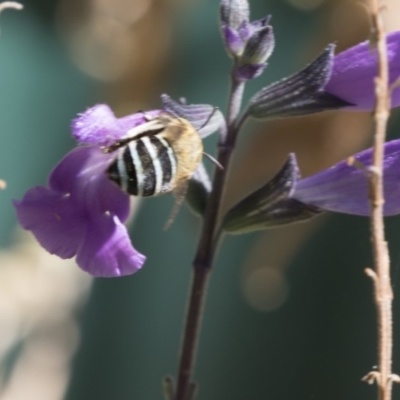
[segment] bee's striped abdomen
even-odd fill
[[[140,196],[153,196],[171,190],[171,186],[176,174],[177,167],[177,163],[175,155],[168,141],[160,135],[155,135],[151,136],[146,136],[130,142],[116,151],[117,155],[116,159],[110,166],[107,172],[111,180],[118,184],[123,190],[130,194]]]

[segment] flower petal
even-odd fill
[[[75,149],[68,153],[54,169],[50,175],[49,180],[49,187],[53,190],[64,194],[69,193],[75,204],[76,209],[84,208],[86,211],[96,215],[100,215],[107,211],[118,216],[123,222],[127,219],[129,212],[129,196],[123,192],[106,176],[105,171],[114,158],[111,155],[102,153],[100,149],[96,147],[81,147]]]
[[[203,104],[189,105],[178,103],[164,93],[161,98],[161,100],[165,111],[174,116],[183,118],[189,121],[198,132],[202,138],[206,137],[221,128],[225,126],[225,120],[223,115],[217,108],[210,105]]]
[[[370,50],[370,43],[366,41],[343,52],[335,56],[332,74],[329,81],[325,87],[325,91],[334,95],[354,105],[347,108],[351,110],[372,110],[375,103],[374,79],[378,73],[378,60],[376,50]],[[400,77],[400,31],[387,35],[387,53],[389,62],[390,76],[390,83],[393,83],[396,79]],[[400,87],[394,90],[392,98],[392,107],[396,107],[400,105]]]
[[[102,145],[106,146],[116,141],[123,133],[120,129],[117,119],[111,109],[106,104],[100,104],[86,110],[85,112],[80,114],[77,118],[72,121],[72,133],[77,141],[83,144]]]
[[[95,276],[121,276],[136,272],[145,261],[145,257],[132,247],[127,231],[122,222],[127,219],[129,211],[129,197],[107,178],[105,170],[114,157],[108,154],[103,154],[98,147],[80,147],[70,152],[55,168],[49,177],[49,188],[37,187],[27,192],[22,201],[14,201],[20,223],[24,228],[32,231],[42,246],[50,252],[64,258],[70,258],[77,255],[77,262],[80,267]]]
[[[367,179],[364,171],[354,166],[348,165],[347,161],[342,161],[331,168],[299,181],[293,196],[296,199],[308,204],[327,210],[345,213],[368,216],[370,215],[370,208]],[[384,172],[384,194],[385,198],[384,213],[386,216],[400,214],[400,139],[385,143]],[[355,155],[355,158],[367,168],[371,166],[372,154],[372,148]]]
[[[84,270],[97,277],[117,277],[135,273],[141,268],[147,258],[133,248],[126,228],[117,217],[108,214],[104,214],[92,220],[88,227],[83,241],[77,255],[77,264]]]
[[[50,188],[56,191],[68,193],[73,192],[80,192],[82,184],[87,184],[84,180],[85,176],[81,173],[86,169],[87,163],[90,167],[90,164],[92,153],[102,153],[95,147],[78,147],[69,152],[56,166],[50,174],[48,182]],[[103,154],[105,162],[102,171],[106,170],[110,156]],[[83,182],[77,179],[80,175],[83,181]]]
[[[108,146],[114,143],[127,133],[131,129],[146,122],[146,118],[155,116],[161,113],[161,110],[157,110],[149,111],[145,113],[141,112],[135,113],[122,118],[116,118],[110,107],[104,104],[100,104],[88,109],[72,122],[72,134],[79,143],[102,146]]]
[[[21,201],[14,201],[14,205],[16,209],[19,222],[24,229],[32,231],[39,243],[51,254],[55,254],[64,259],[71,258],[76,255],[79,246],[84,236],[86,223],[88,222],[87,217],[82,210],[76,209],[70,196],[64,195],[41,186],[30,189]]]

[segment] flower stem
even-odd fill
[[[224,169],[216,168],[212,187],[205,214],[196,255],[193,264],[193,274],[182,344],[181,349],[175,400],[193,400],[188,398],[195,360],[202,315],[208,280],[214,259],[215,240],[219,240],[217,232],[218,219],[231,157],[234,150],[238,130],[236,124],[240,109],[244,87],[244,83],[237,81],[232,72],[231,79],[231,87],[228,101],[227,124],[227,130],[221,132],[217,159]]]
[[[369,269],[365,272],[373,279],[378,319],[378,357],[379,371],[368,374],[365,378],[368,382],[376,381],[378,388],[378,400],[392,400],[392,387],[393,381],[398,379],[391,373],[392,363],[393,331],[392,322],[392,306],[393,296],[390,278],[390,261],[387,243],[385,239],[383,212],[384,201],[383,182],[383,169],[384,145],[388,120],[390,112],[390,100],[389,77],[386,40],[381,13],[381,7],[378,0],[371,0],[371,10],[374,36],[378,57],[379,73],[375,81],[376,103],[374,114],[375,127],[373,155],[373,165],[370,171],[369,182],[371,209],[371,239],[374,256],[374,271]]]

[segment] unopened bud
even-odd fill
[[[255,31],[252,35],[247,42],[243,53],[240,59],[240,65],[255,64],[264,64],[271,54],[274,48],[275,42],[272,26],[268,25],[259,30]]]
[[[243,22],[248,22],[250,13],[248,1],[246,0],[222,0],[220,8],[220,19],[222,24],[226,25],[235,30],[237,30],[241,26]]]

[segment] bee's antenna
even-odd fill
[[[219,161],[214,158],[214,157],[207,153],[204,153],[203,151],[203,155],[207,157],[210,161],[214,163],[219,169],[223,170],[224,168],[219,162]]]
[[[198,129],[199,131],[205,127],[210,121],[214,115],[217,110],[219,109],[218,107],[214,107],[212,111],[203,125]]]

